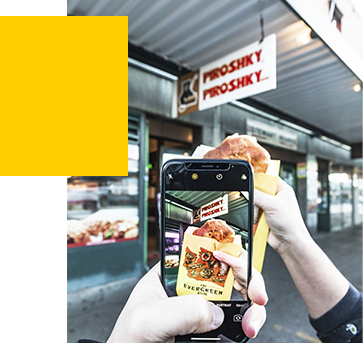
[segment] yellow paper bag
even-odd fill
[[[266,222],[264,213],[259,209],[257,207],[258,215],[254,219],[254,230],[253,253],[253,267],[257,269],[261,274],[263,265],[267,241],[269,230],[269,228]],[[272,171],[273,175],[258,173],[254,175],[254,188],[271,195],[275,195],[277,191],[278,181],[278,173],[280,165],[280,161],[271,161],[270,164],[274,164]]]
[[[197,236],[188,234],[184,234],[183,244],[181,254],[176,287],[177,295],[196,294],[202,295],[206,300],[223,301],[230,301],[234,279],[231,268],[226,264],[215,259],[213,253],[216,249],[227,253],[238,258],[241,252],[241,245],[233,243],[220,243],[215,239]]]

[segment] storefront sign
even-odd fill
[[[264,39],[262,43],[258,41],[249,45],[205,66],[200,68],[199,91],[200,89],[199,106],[200,110],[220,105],[234,100],[243,98],[269,90],[276,88],[276,36],[273,34]]]
[[[276,88],[276,36],[273,34],[265,38],[261,43],[258,41],[247,46],[202,67],[198,70],[182,77],[178,82],[178,114],[179,116],[184,114],[217,106],[234,100],[243,98]]]
[[[257,141],[265,142],[269,144],[293,150],[297,150],[297,134],[290,132],[256,121],[247,118],[246,126],[246,130],[248,135],[254,136],[259,140]]]
[[[222,197],[220,197],[216,199],[211,202],[201,206],[199,210],[200,215],[198,216],[194,216],[194,222],[198,221],[202,221],[228,213],[228,194],[227,194]]]

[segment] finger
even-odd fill
[[[290,187],[284,180],[279,177],[278,176],[278,181],[277,194],[284,190],[285,189],[286,189]]]
[[[205,300],[202,296],[196,295],[184,295],[186,296],[173,297],[159,301],[154,304],[152,312],[153,316],[148,320],[153,322],[151,325],[156,331],[165,332],[167,337],[173,337],[177,335],[183,335],[193,333],[201,333],[213,330],[219,327],[222,323],[224,319],[224,314],[222,309],[215,305]]]
[[[135,287],[131,295],[134,301],[140,302],[147,298],[147,299],[153,296],[159,298],[167,298],[166,293],[161,284],[160,269],[161,265],[159,261],[151,270],[144,275]],[[148,293],[145,293],[145,289],[149,289]]]
[[[241,249],[241,253],[240,257],[237,258],[226,253],[221,251],[217,250],[213,252],[213,256],[220,261],[225,263],[232,267],[235,273],[245,273],[247,269],[247,252],[243,249]]]
[[[275,197],[271,195],[265,193],[259,190],[255,189],[254,190],[254,202],[255,204],[263,209],[267,208],[275,201]]]
[[[261,328],[265,322],[266,318],[266,310],[264,306],[260,306],[256,304],[253,304],[245,313],[242,320],[242,326],[243,330],[248,337],[251,338],[255,338]]]
[[[160,261],[158,262],[150,269],[149,273],[153,273],[157,274],[160,279],[161,279],[161,263]]]
[[[248,295],[252,302],[256,303],[258,305],[264,306],[268,302],[268,298],[265,285],[264,280],[261,274],[255,269],[253,271],[253,275],[250,281],[248,289]]]

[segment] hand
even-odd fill
[[[251,307],[246,311],[243,317],[242,324],[243,330],[248,337],[253,338],[256,336],[266,319],[266,311],[264,306],[268,300],[262,275],[257,270],[253,268],[252,277],[247,291],[247,253],[243,248],[241,255],[237,258],[221,251],[214,251],[213,255],[220,261],[229,265],[232,269],[235,279],[234,286],[236,290],[240,292],[245,299],[247,294],[253,303]]]
[[[278,184],[278,188],[276,196],[267,195],[255,189],[255,203],[263,209],[270,232],[268,238],[268,242],[281,256],[292,278],[304,301],[311,318],[318,318],[329,311],[344,297],[347,292],[349,287],[349,283],[345,277],[341,274],[311,237],[302,219],[298,203],[295,196],[293,189],[279,178]]]
[[[222,323],[224,319],[224,314],[222,309],[215,305],[205,300],[202,296],[196,295],[190,295],[175,297],[168,297],[165,292],[160,281],[160,262],[141,279],[132,292],[128,301],[120,315],[107,343],[119,343],[127,341],[129,343],[173,343],[175,335],[183,335],[193,333],[201,333],[213,330],[219,327]],[[251,308],[246,311],[243,321],[254,328],[253,334],[257,334],[260,328],[259,324],[254,323],[259,314]],[[254,287],[261,287],[257,283]]]
[[[255,189],[254,197],[255,204],[262,208],[265,214],[266,221],[270,229],[268,240],[269,245],[281,255],[286,249],[291,248],[302,239],[305,239],[309,235],[301,215],[300,209],[293,189],[279,177],[277,193],[275,196],[269,195],[260,191]]]
[[[224,319],[224,313],[219,307],[205,300],[202,296],[194,295],[189,295],[178,297],[168,297],[165,292],[160,280],[160,261],[141,279],[132,292],[128,301],[120,315],[109,339],[106,343],[119,343],[123,342],[134,343],[146,343],[157,342],[159,343],[174,342],[174,336],[195,333],[201,333],[213,330],[219,327],[222,323]]]

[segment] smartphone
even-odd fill
[[[200,294],[224,310],[225,319],[222,325],[217,329],[206,333],[177,336],[175,342],[245,342],[249,339],[243,332],[241,323],[244,313],[250,305],[250,299],[233,288],[233,272],[230,268],[213,257],[213,250],[229,251],[234,249],[234,254],[243,252],[245,257],[241,262],[245,268],[247,287],[252,274],[253,222],[253,169],[246,160],[224,160],[182,159],[169,161],[164,164],[161,174],[160,220],[161,232],[161,273],[163,285],[168,296],[175,296],[187,294]],[[207,230],[217,223],[227,226],[223,239],[209,234],[216,231]]]

